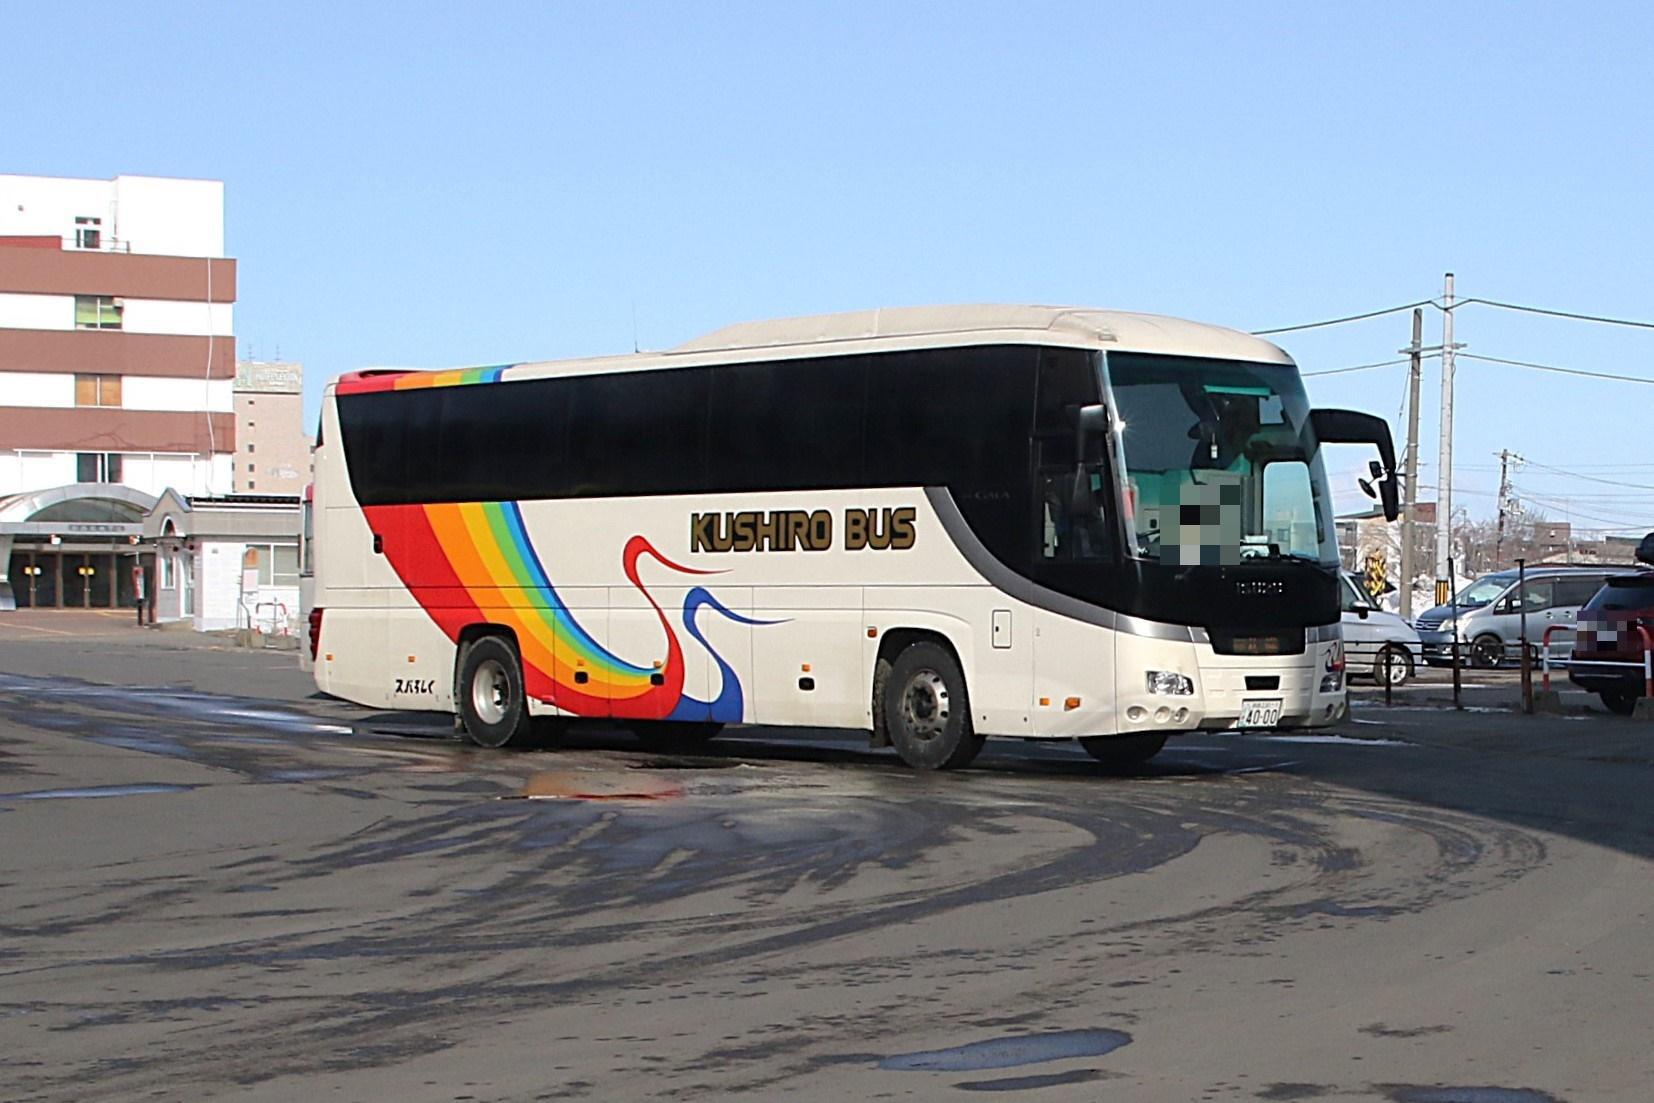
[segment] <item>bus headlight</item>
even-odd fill
[[[1147,671],[1146,676],[1147,692],[1152,695],[1190,696],[1195,692],[1192,679],[1180,673],[1167,671]]]

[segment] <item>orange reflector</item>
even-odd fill
[[[1050,697],[1039,697],[1039,705],[1042,707],[1049,707],[1050,703]]]
[[[416,662],[416,656],[410,655],[406,657],[408,663],[412,664]]]
[[[663,660],[655,660],[653,664],[653,668],[657,670],[663,667]]]
[[[328,653],[324,656],[326,661],[331,662],[334,660],[334,656],[332,653]]]
[[[1069,711],[1077,709],[1081,706],[1081,698],[1077,697],[1066,697],[1064,704],[1065,711]]]
[[[876,638],[878,634],[878,629],[875,627],[867,627],[867,638]]]
[[[805,663],[801,665],[801,672],[807,673],[811,671],[811,664]]]

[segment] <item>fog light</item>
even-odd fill
[[[1186,708],[1180,708],[1174,713],[1173,720],[1180,724],[1186,722],[1189,716],[1189,710]]]
[[[1147,692],[1152,695],[1174,695],[1185,696],[1194,694],[1192,678],[1176,672],[1151,670],[1146,673]]]
[[[1126,714],[1128,719],[1133,722],[1141,722],[1147,717],[1147,710],[1141,706],[1133,705],[1126,710]]]
[[[1171,710],[1164,706],[1157,708],[1154,714],[1154,722],[1163,724],[1167,722],[1171,715]]]

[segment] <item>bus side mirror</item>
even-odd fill
[[[1074,479],[1070,494],[1069,509],[1072,516],[1085,516],[1094,512],[1095,502],[1085,461],[1087,440],[1105,432],[1108,424],[1107,409],[1103,404],[1091,404],[1069,408],[1075,428],[1075,460]]]
[[[1387,520],[1395,521],[1400,513],[1396,463],[1392,436],[1387,422],[1375,415],[1340,409],[1316,409],[1311,412],[1310,424],[1319,443],[1371,443],[1378,449],[1380,456],[1379,471],[1374,472],[1375,476],[1382,474],[1375,483]]]

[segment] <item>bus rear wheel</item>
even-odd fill
[[[936,643],[924,639],[907,645],[896,657],[883,684],[882,714],[891,741],[902,761],[912,768],[927,770],[960,768],[969,764],[980,751],[985,739],[974,732],[963,673],[950,651]]]
[[[1141,766],[1161,751],[1168,737],[1163,734],[1144,733],[1135,735],[1083,737],[1078,740],[1089,755],[1110,770],[1126,770]]]
[[[462,660],[458,683],[459,712],[467,735],[477,745],[489,748],[526,745],[532,739],[532,724],[528,711],[520,660],[514,646],[501,636],[485,636],[469,645]]]

